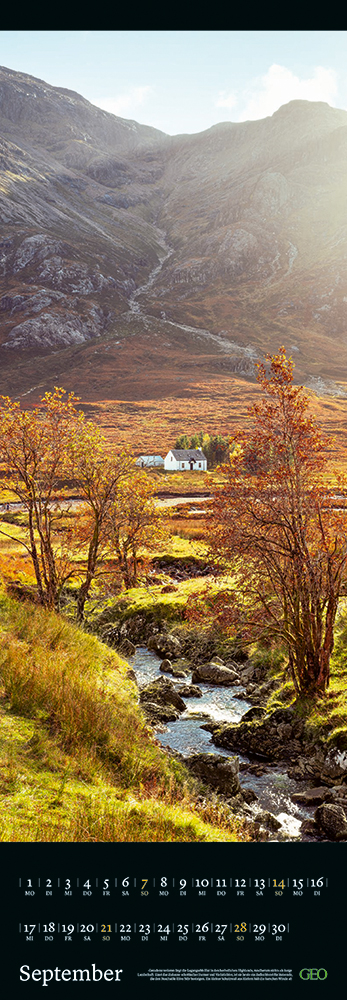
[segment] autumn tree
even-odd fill
[[[132,480],[136,490],[136,479],[133,456],[128,452],[124,451],[119,454],[107,453],[104,441],[97,428],[91,428],[87,422],[79,428],[73,443],[73,467],[81,498],[84,502],[80,517],[79,528],[79,542],[85,545],[87,552],[85,566],[77,597],[77,619],[83,621],[85,604],[97,572],[101,556],[106,554],[110,539],[110,526],[115,508],[121,510],[121,496],[127,503],[127,495],[131,490]]]
[[[126,588],[137,581],[139,548],[162,536],[162,517],[154,499],[155,487],[145,474],[136,470],[133,456],[127,451],[116,453],[111,451],[97,428],[76,406],[78,401],[74,394],[67,395],[63,389],[55,388],[54,392],[45,394],[37,408],[28,411],[22,410],[18,402],[3,396],[0,401],[0,469],[3,485],[12,491],[27,514],[27,539],[14,539],[25,547],[32,560],[40,603],[58,611],[62,588],[69,578],[79,579],[77,594],[77,619],[83,621],[85,605],[93,581],[110,553],[116,556]],[[63,483],[72,480],[79,495],[78,507],[70,517],[68,496]],[[2,529],[2,534],[12,538],[9,530]]]
[[[309,400],[302,387],[293,384],[293,365],[282,346],[277,355],[266,357],[267,365],[258,364],[258,381],[264,397],[249,410],[253,423],[250,431],[239,435],[237,446],[231,456],[231,466],[225,469],[226,484],[215,489],[212,507],[212,547],[216,565],[233,576],[233,588],[226,587],[212,603],[220,621],[232,624],[247,640],[267,637],[276,640],[287,649],[290,670],[297,694],[324,693],[329,683],[329,665],[334,643],[334,627],[341,588],[347,565],[347,514],[337,508],[321,478],[327,459],[328,442],[309,413]]]
[[[125,587],[128,588],[136,585],[138,577],[139,553],[145,547],[159,544],[166,536],[164,516],[157,504],[155,498],[155,485],[143,471],[135,470],[130,478],[121,479],[114,494],[114,498],[108,510],[107,521],[107,533],[111,550],[116,556]]]
[[[76,399],[72,393],[66,397],[64,390],[55,387],[54,392],[45,394],[38,408],[28,411],[21,410],[19,403],[8,397],[0,397],[0,461],[3,483],[10,488],[26,512],[28,520],[28,538],[20,542],[31,556],[35,574],[39,601],[49,607],[57,607],[62,586],[71,573],[67,550],[71,528],[66,522],[66,511],[61,503],[62,482],[71,471],[69,454],[73,438],[84,416],[76,410]],[[63,523],[65,517],[65,529]]]

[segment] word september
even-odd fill
[[[42,982],[42,986],[46,986],[53,980],[57,982],[77,981],[82,982],[88,982],[92,981],[97,982],[103,980],[107,982],[119,982],[123,969],[107,969],[103,971],[97,968],[93,962],[90,969],[86,968],[72,969],[66,969],[62,970],[57,967],[54,969],[34,969],[31,973],[29,965],[22,965],[20,969],[20,982],[27,982],[31,979],[35,982]]]

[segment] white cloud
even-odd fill
[[[284,66],[273,64],[265,75],[254,82],[253,86],[243,93],[243,102],[246,102],[239,117],[239,121],[260,119],[273,114],[279,107],[293,100],[323,101],[333,105],[337,94],[337,77],[335,71],[321,66],[315,67],[312,78],[301,79],[290,70]]]
[[[135,115],[138,108],[145,103],[148,97],[154,91],[151,86],[132,87],[130,90],[114,97],[99,98],[93,102],[96,106],[106,111],[121,117],[131,118]]]
[[[218,98],[215,105],[217,107],[223,107],[231,109],[239,102],[235,93],[229,93],[229,94],[225,91],[219,91]]]

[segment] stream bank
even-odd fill
[[[175,636],[155,635],[147,641],[149,647],[125,645],[123,649],[139,688],[141,705],[150,723],[156,729],[156,739],[168,752],[183,760],[188,768],[216,795],[221,796],[228,806],[252,827],[256,839],[281,840],[334,840],[347,839],[347,754],[332,749],[327,753],[323,745],[315,745],[307,738],[304,722],[297,719],[293,708],[281,708],[268,713],[261,701],[272,682],[264,681],[259,665],[253,666],[251,662],[225,664],[218,658],[197,667],[181,656]]]

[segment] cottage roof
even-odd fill
[[[188,461],[193,460],[194,462],[203,460],[207,461],[205,456],[201,449],[171,449],[171,452],[176,460],[181,461]]]

